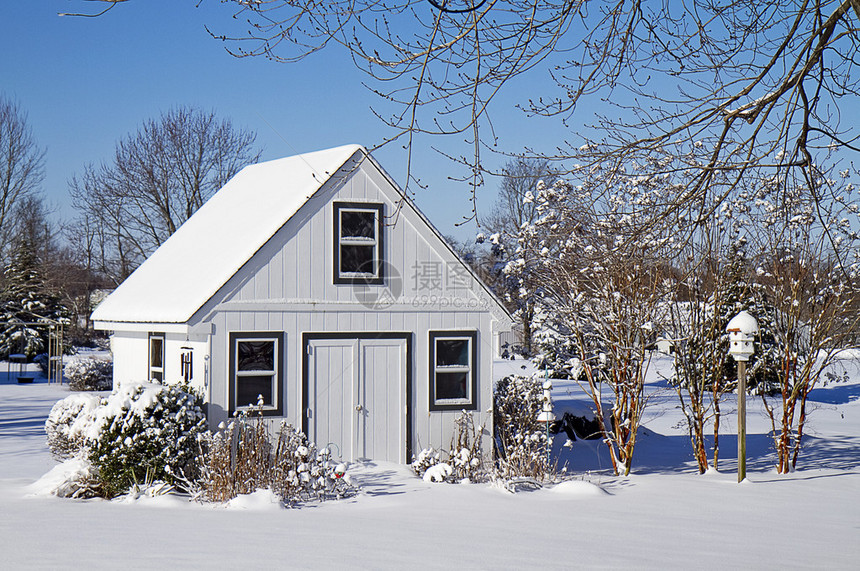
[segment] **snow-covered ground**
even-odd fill
[[[274,507],[263,493],[227,508],[204,506],[169,497],[134,502],[80,501],[32,496],[31,485],[56,464],[45,446],[43,423],[53,403],[68,394],[68,387],[38,382],[24,386],[5,376],[5,362],[0,368],[0,569],[202,568],[566,568],[857,568],[860,560],[860,375],[853,360],[842,363],[851,371],[852,381],[815,390],[808,439],[797,472],[782,477],[774,472],[766,419],[757,398],[748,402],[748,482],[737,484],[734,403],[730,398],[724,406],[721,473],[697,475],[674,394],[659,377],[671,365],[666,358],[656,361],[651,386],[652,400],[634,462],[635,474],[625,479],[609,476],[604,448],[596,442],[578,442],[563,455],[574,478],[552,488],[513,494],[488,484],[427,484],[402,466],[374,462],[352,467],[351,474],[363,489],[356,498],[290,509]],[[580,409],[584,401],[569,383],[555,382],[556,408]],[[522,370],[523,362],[499,362],[496,374]]]

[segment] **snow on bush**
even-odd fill
[[[443,482],[449,479],[453,473],[453,469],[449,464],[442,462],[444,463],[439,463],[432,466],[425,471],[423,475],[423,480],[426,482]]]
[[[472,414],[464,411],[455,421],[456,427],[449,450],[437,451],[433,448],[423,449],[413,460],[411,467],[415,474],[428,482],[448,482],[479,481],[486,480],[488,476],[484,463],[481,437],[484,427],[476,428]],[[446,463],[441,461],[443,451],[447,457]]]
[[[164,385],[148,383],[123,383],[92,412],[92,420],[85,432],[88,458],[97,469],[107,495],[112,496],[128,490],[133,484],[161,480],[174,485],[193,480],[197,474],[198,440],[204,429],[205,421],[200,398],[181,385]]]
[[[28,488],[33,495],[42,496],[54,496],[80,499],[96,497],[104,494],[97,471],[89,461],[80,454],[64,461],[56,466]]]
[[[93,391],[110,390],[112,386],[113,366],[112,362],[103,359],[87,358],[83,358],[70,361],[65,365],[63,372],[64,376],[68,379],[71,390],[80,391]]]
[[[464,410],[455,421],[456,429],[451,442],[448,462],[452,467],[452,476],[457,481],[480,481],[486,479],[487,474],[484,466],[481,434],[484,432],[484,427],[476,428],[472,414]]]
[[[328,447],[317,449],[301,431],[286,423],[281,423],[276,442],[272,444],[267,424],[261,416],[251,418],[242,414],[238,419],[221,425],[218,432],[206,434],[206,452],[202,477],[202,497],[208,501],[229,502],[240,496],[254,493],[258,490],[271,490],[284,505],[290,506],[300,502],[347,497],[356,492],[347,474],[347,465],[333,458]]]
[[[545,428],[536,421],[541,410],[543,391],[541,378],[511,375],[502,379],[497,383],[494,393],[494,427],[497,456],[497,475],[502,478],[532,477],[539,479],[545,479],[551,476],[552,470],[547,461],[546,451],[547,437]]]
[[[91,418],[91,414],[100,405],[100,399],[96,395],[88,394],[73,394],[59,401],[52,407],[45,424],[48,445],[53,455],[60,459],[68,458],[78,453],[84,445],[84,433]]]
[[[412,469],[417,476],[423,477],[430,468],[440,463],[441,461],[441,453],[432,448],[423,449],[416,457],[414,457],[411,465]]]

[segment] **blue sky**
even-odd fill
[[[205,24],[215,31],[230,29],[232,9],[214,0],[203,0],[198,8],[192,0],[136,0],[119,6],[99,18],[58,17],[59,12],[97,9],[101,4],[70,0],[41,0],[24,2],[4,2],[0,10],[0,91],[15,99],[28,114],[29,123],[40,145],[47,149],[45,195],[58,209],[58,216],[69,219],[75,214],[69,204],[67,181],[87,163],[110,160],[117,140],[135,131],[142,121],[176,105],[193,105],[232,119],[235,125],[255,130],[266,160],[350,143],[372,146],[390,134],[369,109],[381,102],[360,84],[365,79],[342,50],[327,50],[297,64],[276,63],[260,58],[235,59],[204,29]],[[429,188],[417,191],[416,201],[441,232],[467,238],[475,235],[474,224],[458,229],[454,225],[470,212],[468,186],[448,179],[464,172],[430,149],[431,145],[452,153],[468,152],[460,138],[418,140],[413,171]],[[494,120],[502,151],[517,151],[526,146],[541,147],[568,134],[558,120],[526,120],[512,106],[524,94],[513,91],[500,100]],[[405,182],[405,151],[395,142],[374,154],[399,183]],[[487,211],[494,201],[499,180],[489,179],[479,194],[479,208]],[[506,162],[504,157],[487,156],[487,165],[496,167]]]

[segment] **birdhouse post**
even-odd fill
[[[726,330],[729,335],[729,353],[737,363],[738,379],[738,483],[742,482],[746,474],[746,363],[754,352],[754,340],[759,331],[758,323],[754,317],[746,311],[742,311],[729,321]]]

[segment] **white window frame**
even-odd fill
[[[148,380],[151,381],[155,380],[163,384],[165,380],[164,374],[166,351],[166,341],[164,333],[150,333],[148,337]],[[153,340],[157,339],[160,340],[161,348],[161,366],[159,367],[153,366]],[[155,378],[155,374],[160,375],[159,379]]]
[[[477,331],[431,331],[429,336],[430,342],[430,370],[431,394],[430,411],[455,410],[477,410],[476,394],[477,390],[477,373],[476,369],[477,355]],[[466,398],[437,398],[437,373],[463,373],[467,373]],[[438,345],[439,341],[467,341],[468,365],[438,365]]]
[[[367,284],[382,284],[384,278],[383,273],[383,226],[382,222],[383,208],[381,203],[339,203],[334,203],[335,231],[335,255],[334,280],[335,284],[350,284],[354,283]],[[372,246],[374,253],[373,260],[374,272],[345,272],[341,270],[341,263],[344,246]],[[374,237],[343,237],[342,232],[342,217],[345,212],[357,212],[373,214],[374,220]]]
[[[239,384],[241,377],[271,375],[271,381],[272,403],[263,405],[262,412],[269,415],[282,414],[283,368],[283,333],[275,332],[253,332],[251,333],[231,333],[230,338],[230,365],[231,369],[230,374],[230,411],[245,411],[258,408],[256,402],[239,404],[238,400]],[[240,371],[238,359],[240,343],[253,343],[256,342],[273,342],[273,370],[254,370]]]

